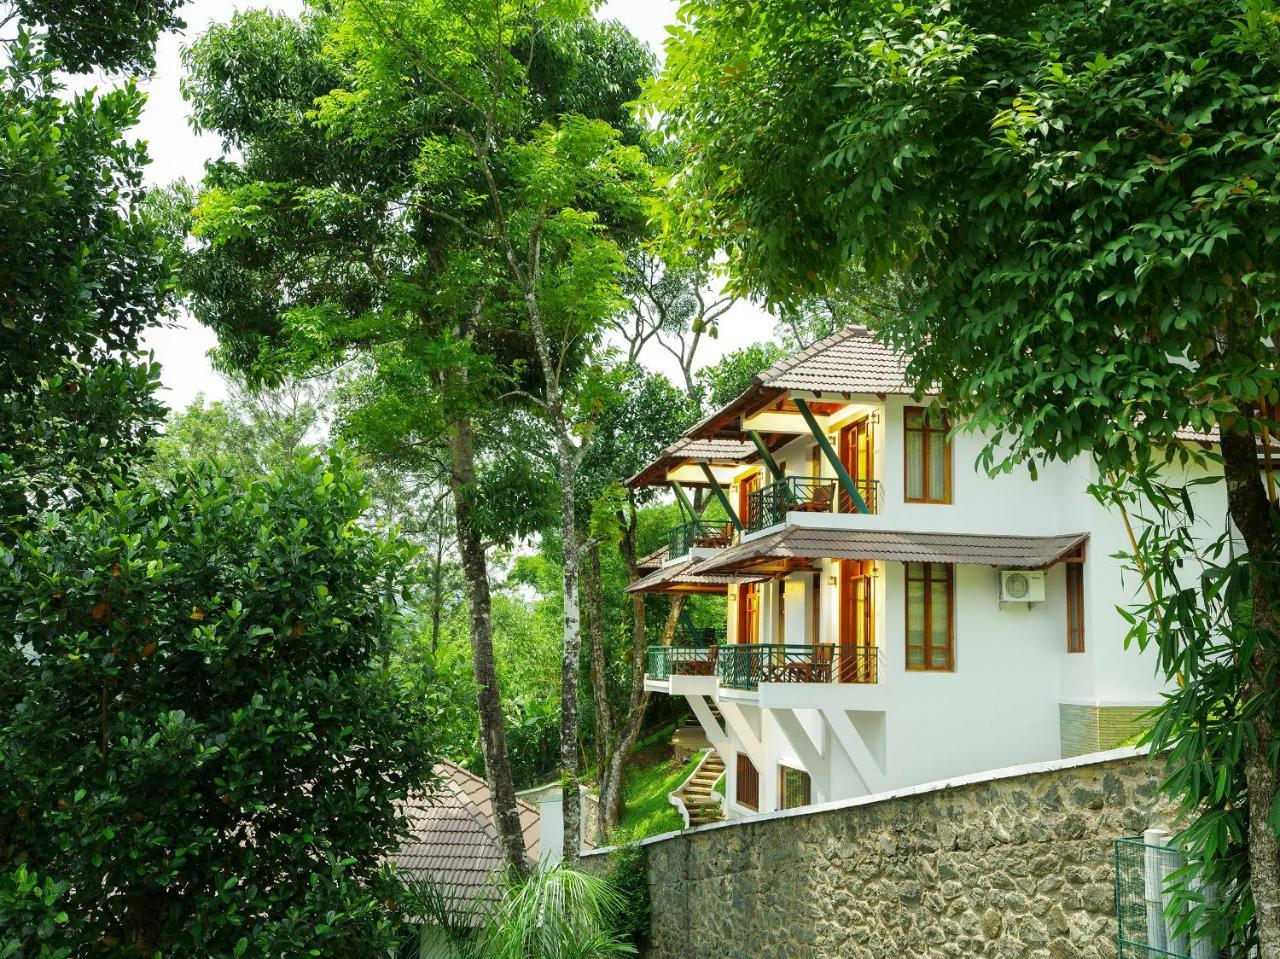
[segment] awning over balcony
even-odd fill
[[[724,593],[727,586],[761,581],[764,576],[726,572],[704,575],[701,571],[710,560],[700,557],[691,557],[685,561],[664,566],[626,587],[626,592],[683,593]]]
[[[665,483],[668,478],[668,472],[689,464],[705,464],[711,467],[726,467],[733,468],[755,455],[755,446],[744,440],[702,439],[692,438],[685,436],[666,448],[660,456],[634,476],[627,480],[625,485],[634,488]],[[682,480],[687,486],[703,486],[708,484],[699,465],[695,465]],[[728,477],[720,477],[724,482],[728,483]]]
[[[1087,540],[1087,532],[1050,536],[1032,536],[907,532],[875,530],[836,530],[792,526],[778,532],[740,543],[703,562],[699,569],[703,575],[750,571],[780,571],[800,565],[797,561],[828,559],[848,559],[971,564],[1018,568],[1043,568],[1058,562]]]

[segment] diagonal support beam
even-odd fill
[[[712,491],[736,529],[741,533],[745,531],[744,525],[733,508],[726,494],[716,479],[707,461],[701,461],[699,464],[707,479]]]
[[[832,467],[842,488],[858,512],[866,514],[870,513],[867,503],[859,492],[855,483],[811,411],[806,400],[797,397],[794,402],[809,428],[818,446]]]
[[[670,485],[682,510],[686,512],[688,516],[691,520],[697,518],[697,513],[687,494],[679,482],[672,481]]]
[[[756,447],[761,459],[776,480],[784,480],[784,475],[758,431],[750,429],[748,436]]]
[[[729,736],[710,710],[705,696],[686,694],[685,697],[707,736],[709,742],[720,753],[727,766],[729,762],[728,754],[732,751]]]
[[[721,699],[718,704],[727,726],[742,745],[750,760],[759,770],[763,770],[765,766],[764,746],[762,740],[751,727],[750,723],[738,704]]]
[[[840,746],[846,754],[868,792],[872,793],[883,791],[886,787],[886,775],[867,747],[860,733],[847,712],[841,709],[823,709],[822,714]]]
[[[819,795],[824,799],[830,799],[830,763],[824,760],[821,751],[801,722],[795,711],[790,709],[779,709],[771,711],[773,718],[818,788]]]

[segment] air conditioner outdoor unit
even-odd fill
[[[1000,602],[1043,602],[1045,598],[1044,573],[1042,570],[1001,570],[999,574],[1000,592]]]

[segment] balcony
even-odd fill
[[[818,478],[806,476],[787,476],[748,494],[747,532],[754,532],[782,523],[789,512],[828,513],[839,512],[858,512],[856,505],[835,479]],[[855,487],[871,513],[878,512],[879,498],[879,480],[854,480]]]
[[[832,644],[758,644],[754,645],[728,645],[720,648],[716,661],[716,673],[724,687],[743,690],[755,690],[760,683],[830,683],[873,684],[878,682],[877,648],[866,646],[844,646]]]
[[[649,680],[666,681],[672,676],[717,676],[722,687],[743,690],[755,690],[760,683],[822,683],[873,684],[878,682],[877,648],[864,646],[843,646],[831,644],[774,644],[734,645],[711,646],[650,646],[647,653],[646,676]]]
[[[669,531],[669,555],[672,559],[687,555],[694,548],[722,549],[730,545],[733,539],[733,528],[731,523],[696,519],[676,526]]]
[[[696,675],[707,676],[714,675],[717,646],[668,646],[658,645],[647,648],[646,679],[666,682],[672,675]]]

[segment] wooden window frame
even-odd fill
[[[1083,545],[1064,561],[1067,639],[1067,652],[1072,655],[1086,652],[1085,617],[1085,594],[1084,571],[1085,552]]]
[[[746,754],[739,751],[736,756],[735,795],[735,804],[757,812],[759,808],[759,772]],[[750,791],[744,790],[744,782],[751,787]]]
[[[778,809],[781,810],[798,808],[812,804],[813,799],[812,775],[806,770],[783,764],[778,765]],[[785,801],[786,795],[786,775],[788,771],[798,773],[804,777],[805,792],[803,802],[796,805],[788,806]]]
[[[903,490],[905,503],[951,505],[953,500],[952,479],[952,444],[950,436],[949,414],[941,410],[947,424],[942,430],[944,436],[944,496],[940,499],[929,498],[930,480],[932,469],[929,440],[930,433],[939,432],[938,428],[929,428],[929,411],[932,407],[908,406],[903,409]],[[906,494],[909,487],[909,463],[906,447],[908,434],[920,433],[922,443],[922,497],[912,497]],[[912,413],[921,413],[921,427],[917,429],[907,425]]]
[[[908,671],[931,672],[955,672],[955,565],[947,563],[904,563],[904,651],[905,667]],[[929,641],[932,631],[934,613],[931,587],[934,582],[934,569],[946,570],[946,593],[947,637],[945,666],[932,663],[933,647]],[[924,591],[924,613],[923,635],[924,664],[912,665],[910,653],[913,646],[911,642],[910,604],[911,566],[922,566],[925,574],[921,584]]]

